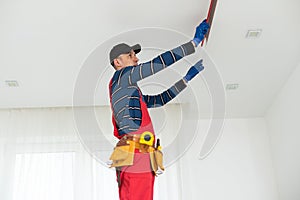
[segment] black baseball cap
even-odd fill
[[[131,49],[132,50],[137,54],[141,51],[141,45],[139,44],[135,44],[137,45],[130,46],[124,43],[119,43],[121,44],[118,44],[112,48],[109,55],[110,59],[110,62],[112,66],[114,66],[113,61],[115,59],[122,54],[125,54],[130,53]]]

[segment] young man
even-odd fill
[[[150,116],[147,109],[162,106],[169,102],[187,87],[187,83],[201,71],[203,70],[202,59],[188,70],[187,74],[170,88],[162,93],[157,95],[143,95],[137,84],[139,81],[152,75],[164,69],[182,58],[195,52],[195,47],[197,47],[203,39],[209,28],[205,19],[197,28],[193,40],[160,55],[147,63],[138,64],[139,60],[136,55],[142,50],[139,44],[132,46],[122,43],[113,47],[110,52],[110,63],[116,70],[109,84],[110,100],[113,115],[112,120],[114,127],[114,135],[120,140],[117,145],[111,157],[113,162],[112,166],[117,168],[117,179],[119,186],[119,196],[121,200],[153,200],[153,187],[157,165],[163,169],[159,148],[155,148],[155,135]]]

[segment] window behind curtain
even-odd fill
[[[28,153],[16,154],[15,169],[13,192],[13,200],[73,200],[73,165],[75,156],[75,152],[62,152],[60,153]]]

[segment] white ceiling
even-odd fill
[[[91,72],[98,75],[92,77],[98,79],[91,90],[94,102],[86,101],[84,93],[80,98],[80,105],[107,105],[107,83],[113,71],[108,62],[108,53],[110,49],[116,42],[141,43],[145,50],[139,55],[141,61],[146,61],[162,50],[172,48],[192,38],[195,27],[206,15],[209,4],[209,0],[163,1],[156,0],[148,1],[131,0],[115,1],[95,1],[91,0],[83,1],[66,0],[36,1],[0,0],[0,108],[48,107],[73,106],[74,92],[78,86],[78,78],[89,65],[98,66]],[[141,84],[143,91],[152,93],[156,87],[158,92],[173,82],[184,74],[190,64],[203,57],[206,64],[202,77],[195,80],[191,83],[191,87],[203,113],[208,115],[211,111],[211,89],[214,85],[209,85],[207,79],[214,78],[208,76],[209,68],[215,68],[219,73],[224,84],[231,83],[240,83],[237,91],[226,91],[226,116],[231,117],[258,117],[263,116],[277,94],[292,72],[299,63],[300,43],[300,11],[300,1],[294,0],[254,0],[250,1],[227,0],[218,2],[209,42],[205,48],[198,48],[197,54],[166,71]],[[262,29],[262,35],[257,39],[245,39],[247,29]],[[10,88],[5,85],[5,80],[17,80],[20,86],[16,88]],[[190,92],[185,92],[179,101],[188,101]],[[150,82],[157,82],[155,87],[148,87]],[[90,77],[86,77],[87,83]],[[91,85],[86,84],[83,88]]]

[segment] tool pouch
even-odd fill
[[[133,165],[134,155],[135,146],[135,142],[131,141],[126,141],[128,142],[124,145],[119,146],[117,145],[112,153],[110,157],[110,160],[112,160],[112,165],[109,167],[116,167],[129,166]]]
[[[160,169],[164,171],[163,160],[163,155],[161,151],[156,149],[152,147],[149,147],[149,151],[151,164],[152,169],[155,175],[157,175],[158,168],[159,169]]]
[[[159,150],[155,150],[154,153],[157,164],[160,169],[163,170],[165,169],[163,165],[163,153]]]

